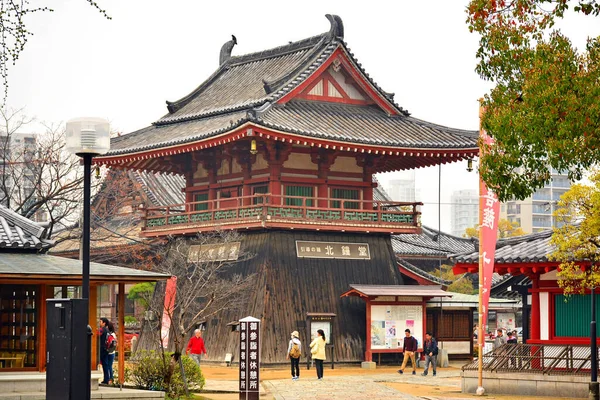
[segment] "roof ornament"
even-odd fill
[[[329,33],[330,38],[333,39],[338,38],[343,39],[344,37],[344,29],[342,20],[339,16],[330,14],[326,14],[326,18],[330,21],[331,27]]]
[[[237,40],[235,36],[231,35],[232,39],[224,44],[220,50],[219,65],[222,65],[231,58],[231,55],[233,47],[237,44]]]

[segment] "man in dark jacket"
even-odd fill
[[[109,355],[107,347],[108,328],[109,320],[106,318],[101,318],[99,322],[99,326],[100,328],[99,332],[100,338],[99,337],[100,356],[100,361],[102,366],[103,372],[103,379],[102,384],[108,384],[110,379],[109,368]]]
[[[429,364],[432,363],[433,372],[433,376],[436,376],[437,357],[438,351],[438,347],[436,339],[432,337],[431,332],[427,332],[425,336],[425,343],[423,349],[425,356],[425,366],[424,371],[421,375],[426,376],[428,373]]]
[[[415,353],[418,349],[417,339],[412,336],[410,330],[406,328],[405,332],[405,336],[403,346],[403,362],[401,367],[398,371],[398,373],[403,374],[405,367],[406,369],[407,362],[410,357],[413,368],[412,374],[416,376],[416,368]]]

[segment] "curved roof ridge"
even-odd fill
[[[456,240],[467,242],[473,242],[473,240],[477,241],[477,239],[475,238],[467,238],[459,236],[454,235],[450,233],[445,232],[423,225],[422,224],[422,228],[424,231],[426,230],[432,233],[432,236],[439,234],[443,236],[449,237]]]
[[[226,67],[230,67],[265,59],[277,57],[292,53],[309,48],[315,47],[323,40],[328,38],[328,32],[324,33],[307,38],[285,44],[268,49],[236,56],[232,56],[226,63]]]
[[[511,237],[499,239],[497,244],[501,247],[507,245],[511,245],[528,241],[540,239],[544,239],[550,237],[553,233],[553,229],[544,230],[525,235]]]

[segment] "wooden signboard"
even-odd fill
[[[296,241],[296,250],[298,258],[312,258],[335,259],[351,259],[370,260],[370,251],[368,243],[327,242],[307,241]]]

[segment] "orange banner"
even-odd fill
[[[496,247],[500,206],[497,195],[487,187],[481,178],[479,187],[480,195],[479,201],[480,211],[480,224],[479,239],[481,244],[480,248],[479,263],[479,272],[483,277],[483,284],[480,288],[482,299],[482,314],[480,317],[479,322],[484,329],[487,325],[488,309],[492,279],[494,268],[495,251]],[[480,133],[484,143],[489,145],[493,143],[492,139],[482,129]]]

